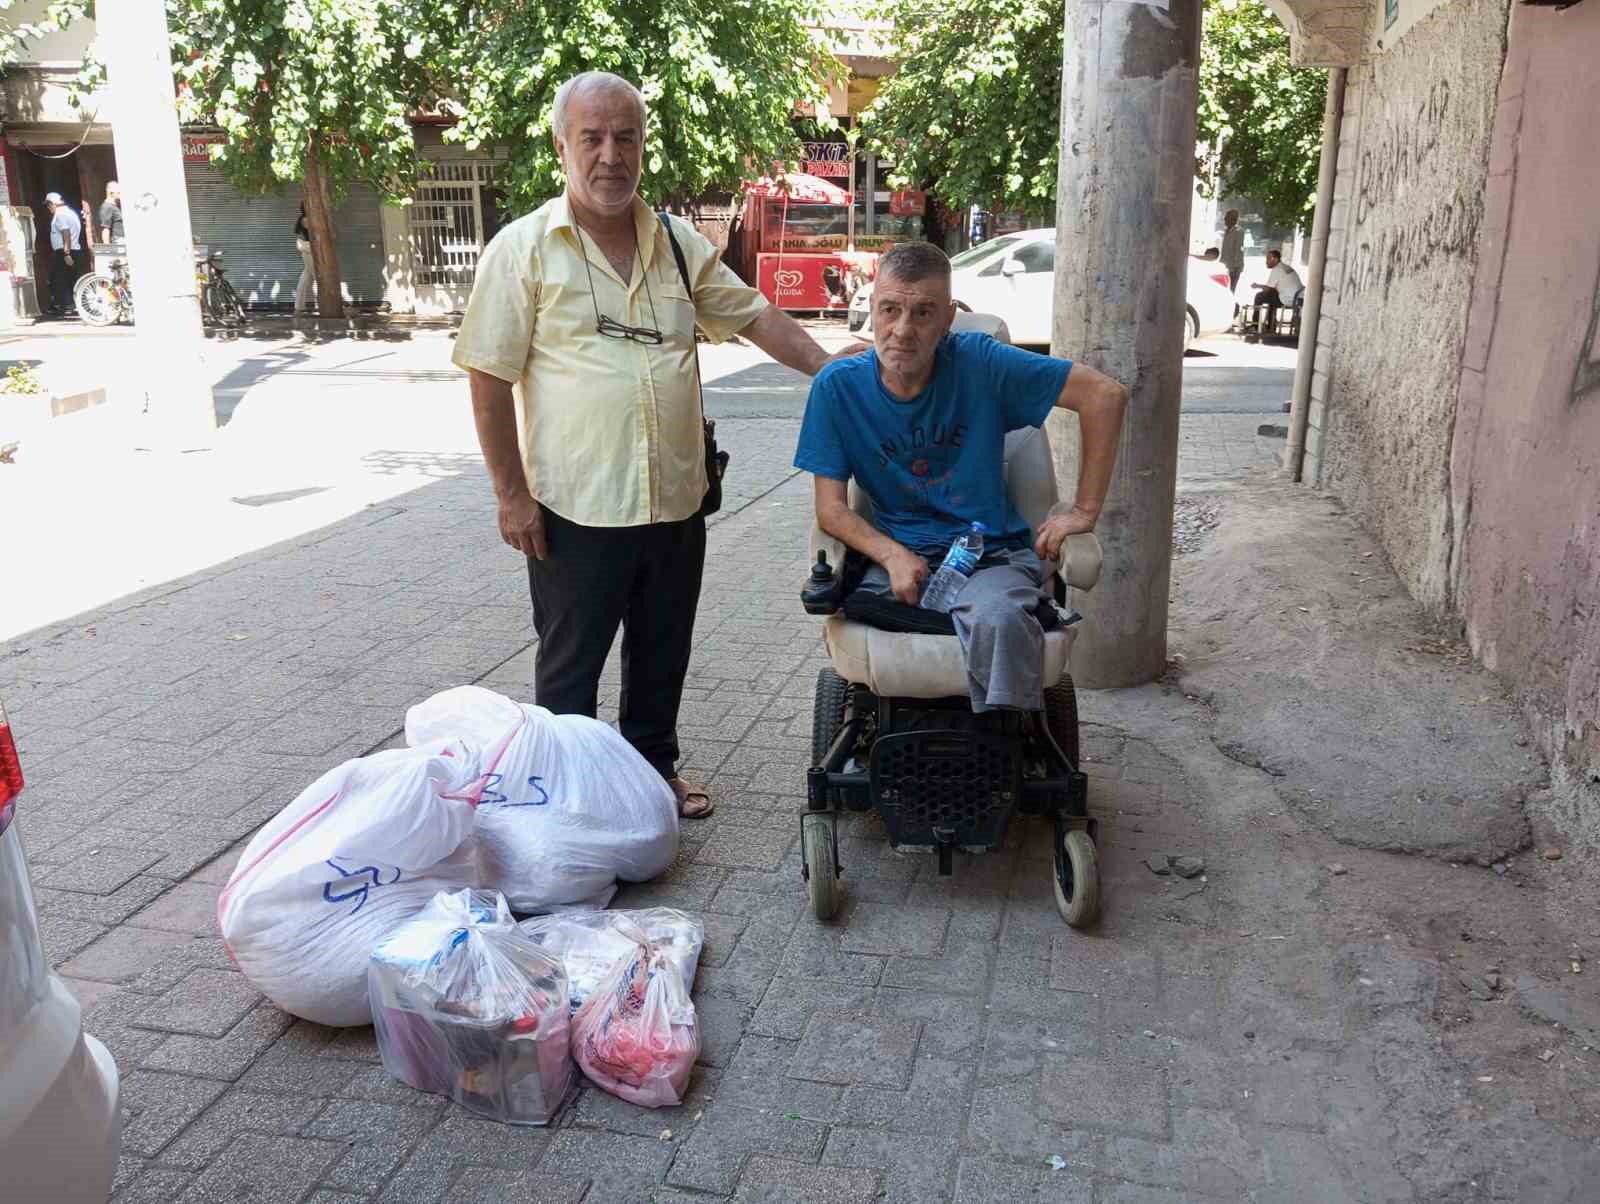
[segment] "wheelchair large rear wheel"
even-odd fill
[[[819,669],[814,701],[812,748],[812,767],[820,766],[843,727],[850,685],[831,668]]]
[[[811,813],[802,816],[802,834],[803,854],[807,876],[808,899],[812,912],[819,921],[830,921],[837,912],[839,890],[837,861],[835,847],[837,818],[831,813]]]
[[[1047,725],[1054,740],[1075,770],[1081,769],[1079,724],[1075,688],[1070,675],[1064,675],[1058,683],[1045,691],[1045,712]]]
[[[1055,859],[1054,888],[1058,911],[1069,927],[1081,928],[1093,923],[1100,915],[1101,897],[1097,853],[1093,840],[1085,830],[1075,828],[1064,831]]]

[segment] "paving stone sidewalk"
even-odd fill
[[[932,858],[892,853],[872,817],[853,817],[840,835],[847,904],[837,923],[823,927],[806,915],[797,840],[820,632],[798,606],[810,512],[809,481],[787,470],[795,422],[741,418],[721,430],[738,455],[726,512],[715,521],[683,729],[688,774],[707,779],[720,804],[713,819],[686,825],[678,861],[658,882],[623,889],[614,906],[675,905],[703,917],[708,938],[695,990],[704,1047],[685,1106],[652,1113],[584,1086],[551,1131],[500,1127],[387,1079],[369,1029],[336,1031],[292,1019],[268,1004],[232,966],[216,932],[215,901],[247,836],[329,765],[394,742],[407,705],[444,686],[474,681],[528,698],[532,640],[523,576],[496,540],[488,490],[476,474],[443,481],[329,529],[17,640],[0,670],[29,780],[19,822],[35,877],[47,948],[121,1066],[127,1122],[115,1201],[405,1202],[532,1201],[1092,1201],[1412,1198],[1382,1158],[1352,1181],[1349,1161],[1368,1139],[1358,1069],[1330,1078],[1349,1028],[1323,961],[1270,970],[1241,956],[1218,890],[1152,874],[1142,860],[1176,850],[1206,857],[1210,876],[1228,873],[1235,850],[1214,844],[1208,802],[1158,744],[1086,712],[1085,749],[1102,836],[1108,915],[1094,933],[1069,933],[1052,904],[1048,829],[1018,821],[1003,852],[958,859],[954,877],[939,878]],[[601,702],[615,704],[614,664]]]

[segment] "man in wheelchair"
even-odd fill
[[[807,612],[822,615],[830,665],[819,673],[802,837],[802,862],[812,909],[820,920],[836,914],[839,816],[842,811],[876,809],[895,848],[937,850],[940,874],[951,873],[955,850],[990,850],[1002,843],[1013,812],[1051,817],[1055,825],[1054,884],[1058,908],[1070,926],[1092,923],[1099,910],[1097,857],[1079,757],[1075,697],[1067,669],[1075,629],[1062,625],[1046,581],[1089,589],[1100,571],[1099,546],[1093,535],[1114,466],[1127,390],[1093,368],[1014,349],[986,333],[955,332],[949,261],[940,249],[921,243],[897,245],[880,260],[873,300],[874,350],[827,365],[813,381],[794,464],[814,476],[817,529],[812,536],[813,572],[801,596]],[[945,615],[919,607],[924,585],[953,542],[976,522],[986,527],[984,555]],[[1082,452],[1075,501],[1060,506],[1043,422],[1057,405],[1079,414]]]
[[[871,625],[918,631],[918,615],[877,600],[917,607],[925,584],[956,538],[980,522],[986,529],[983,557],[949,613],[964,653],[972,710],[1041,710],[1044,624],[1058,622],[1045,585],[1068,537],[1093,530],[1110,484],[1128,391],[1094,368],[1013,348],[983,333],[950,333],[955,314],[947,255],[928,242],[895,245],[880,261],[872,302],[875,349],[824,367],[812,383],[794,465],[814,475],[816,523],[868,562],[846,612]],[[1079,414],[1082,453],[1076,499],[1054,507],[1034,532],[1008,497],[1003,456],[1008,432],[1042,426],[1053,406]],[[851,508],[847,485],[852,478],[872,502],[872,522]],[[923,611],[921,630],[941,631],[939,618]]]

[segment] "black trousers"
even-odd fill
[[[619,528],[590,527],[572,523],[541,506],[547,547],[545,560],[527,560],[534,619],[539,641],[535,670],[536,703],[556,713],[596,716],[599,678],[620,625],[623,631],[619,731],[664,778],[672,778],[678,760],[677,719],[690,658],[694,624],[702,580],[706,540],[704,518]]]
[[[1260,310],[1264,305],[1266,309],[1266,329],[1271,330],[1276,328],[1277,312],[1282,304],[1279,292],[1276,288],[1262,288],[1255,295],[1251,321],[1259,327],[1261,320]]]
[[[73,264],[69,266],[65,263],[66,251],[57,248],[53,252],[49,285],[50,310],[57,312],[70,311],[73,305],[73,292],[76,282],[83,273],[84,251],[72,252]]]

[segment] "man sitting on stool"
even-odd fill
[[[1293,268],[1281,262],[1281,253],[1277,250],[1269,250],[1266,255],[1266,263],[1269,269],[1268,277],[1265,282],[1255,282],[1251,285],[1258,290],[1255,296],[1250,325],[1260,333],[1270,333],[1276,329],[1278,308],[1292,306],[1302,287],[1301,279]],[[1267,312],[1265,328],[1260,324],[1261,310],[1264,305]]]
[[[859,588],[918,605],[925,584],[955,539],[978,521],[986,526],[984,557],[949,612],[966,658],[970,698],[975,712],[999,708],[1042,710],[1041,667],[1044,635],[1034,611],[1046,595],[1044,560],[1057,560],[1067,536],[1093,530],[1109,487],[1128,393],[1121,384],[1087,366],[1011,348],[982,333],[949,333],[955,315],[949,258],[931,243],[902,243],[883,254],[871,299],[874,349],[823,367],[812,384],[794,463],[814,476],[816,519],[822,530],[872,561]],[[1075,503],[1058,505],[1036,532],[1031,532],[1007,497],[1003,458],[1006,432],[1041,424],[1056,406],[1079,413],[1082,455]],[[873,502],[876,525],[853,512],[847,498],[852,476]]]

